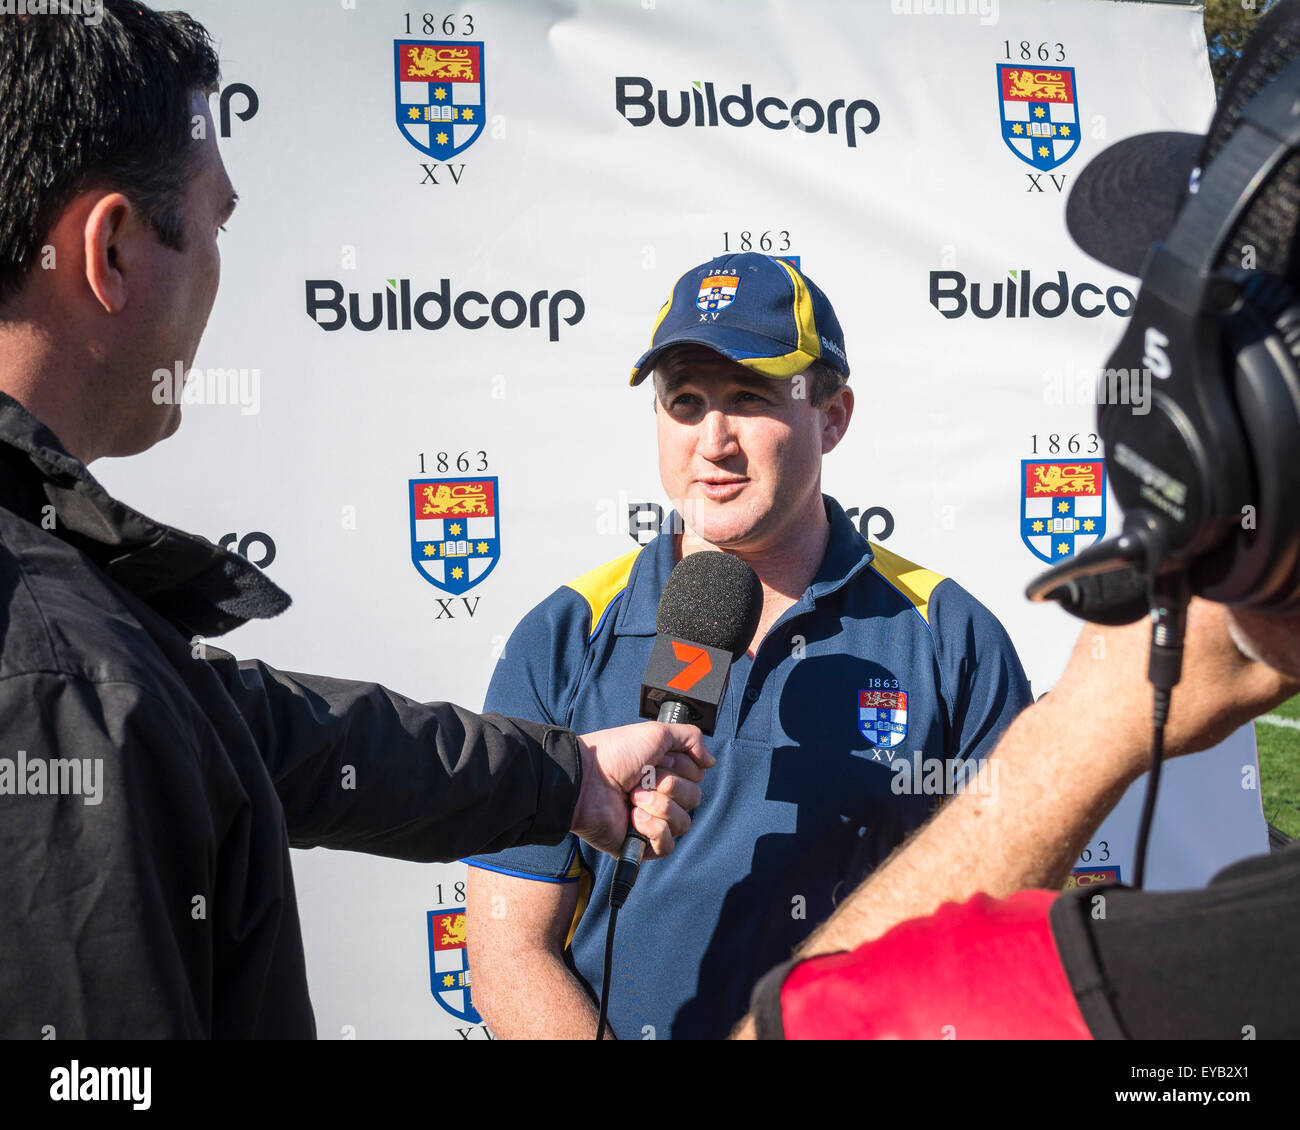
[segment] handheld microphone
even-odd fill
[[[682,558],[670,573],[659,602],[656,619],[657,636],[641,686],[640,715],[667,723],[693,723],[709,736],[715,731],[718,708],[726,689],[730,665],[745,652],[756,631],[763,607],[762,586],[753,570],[744,561],[723,552],[701,551]],[[604,964],[596,1039],[603,1039],[606,1026],[615,929],[618,915],[636,881],[648,841],[635,830],[629,820],[629,828],[611,884]]]
[[[715,731],[718,708],[726,688],[730,665],[745,652],[757,628],[763,605],[762,587],[754,571],[741,559],[723,552],[703,551],[685,556],[672,570],[661,595],[656,618],[657,636],[641,687],[640,715],[663,722],[685,722],[697,725],[707,736]],[[622,907],[637,877],[648,841],[630,828],[611,885],[610,906]]]
[[[763,604],[762,587],[754,571],[741,559],[721,552],[699,552],[683,558],[672,570],[660,600],[656,618],[657,638],[642,682],[640,715],[664,722],[691,722],[709,736],[713,733],[730,666],[746,651],[758,626]]]

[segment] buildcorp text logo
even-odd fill
[[[867,99],[835,99],[825,106],[814,98],[800,98],[789,105],[779,97],[765,96],[755,101],[751,84],[742,84],[739,91],[720,95],[712,82],[693,82],[691,90],[672,91],[656,90],[649,79],[636,76],[617,76],[615,80],[616,109],[632,126],[647,126],[657,121],[668,126],[716,127],[721,124],[744,128],[756,122],[772,130],[784,130],[790,127],[809,134],[825,131],[833,136],[841,133],[848,147],[857,147],[857,133],[870,134],[879,126],[880,116],[877,106]]]
[[[1049,281],[1037,282],[1030,270],[1009,271],[1006,280],[994,282],[969,282],[966,275],[957,270],[930,271],[929,302],[945,318],[961,318],[969,313],[978,318],[1056,318],[1068,310],[1084,318],[1095,318],[1107,310],[1122,317],[1131,316],[1136,296],[1124,287],[1116,285],[1104,289],[1087,281],[1072,285],[1065,271],[1057,271]]]
[[[464,329],[477,330],[492,324],[502,329],[547,327],[550,342],[558,341],[561,323],[574,327],[585,315],[585,302],[579,293],[570,289],[536,291],[529,296],[513,290],[504,290],[491,297],[472,289],[455,293],[450,278],[440,279],[437,288],[416,293],[411,279],[388,279],[386,290],[368,293],[347,292],[337,280],[306,279],[306,314],[325,331],[338,331],[349,325],[360,331],[408,331],[414,329],[437,331],[453,322]]]

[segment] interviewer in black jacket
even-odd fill
[[[85,468],[94,458],[138,454],[177,429],[180,406],[155,400],[154,372],[191,364],[218,289],[218,232],[235,206],[204,96],[216,86],[219,66],[204,30],[187,17],[108,0],[101,23],[44,16],[0,16],[0,792],[0,1037],[313,1037],[314,1031],[288,848],[322,845],[421,861],[446,860],[524,842],[557,842],[568,830],[616,852],[631,817],[661,855],[687,827],[708,755],[695,728],[647,724],[578,737],[565,730],[406,699],[379,686],[276,671],[259,662],[239,662],[203,641],[288,606],[288,597],[243,558],[145,517],[109,496]],[[646,764],[663,767],[654,791],[635,787]]]

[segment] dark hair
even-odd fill
[[[808,397],[812,406],[820,408],[846,383],[846,378],[824,361],[818,359],[805,369],[803,374],[807,380]]]
[[[76,17],[0,16],[0,304],[21,290],[56,219],[69,202],[84,189],[100,186],[124,193],[166,246],[183,250],[183,193],[192,158],[191,96],[216,89],[220,66],[206,29],[183,12],[160,13],[128,0],[104,0],[101,22],[93,26]]]

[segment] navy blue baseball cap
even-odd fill
[[[819,360],[846,378],[850,375],[841,328],[830,302],[820,288],[787,261],[757,253],[747,252],[718,257],[686,272],[677,281],[654,323],[650,348],[636,362],[629,383],[635,386],[645,379],[667,347],[682,344],[697,344],[714,350],[756,372],[773,379],[789,379]]]

